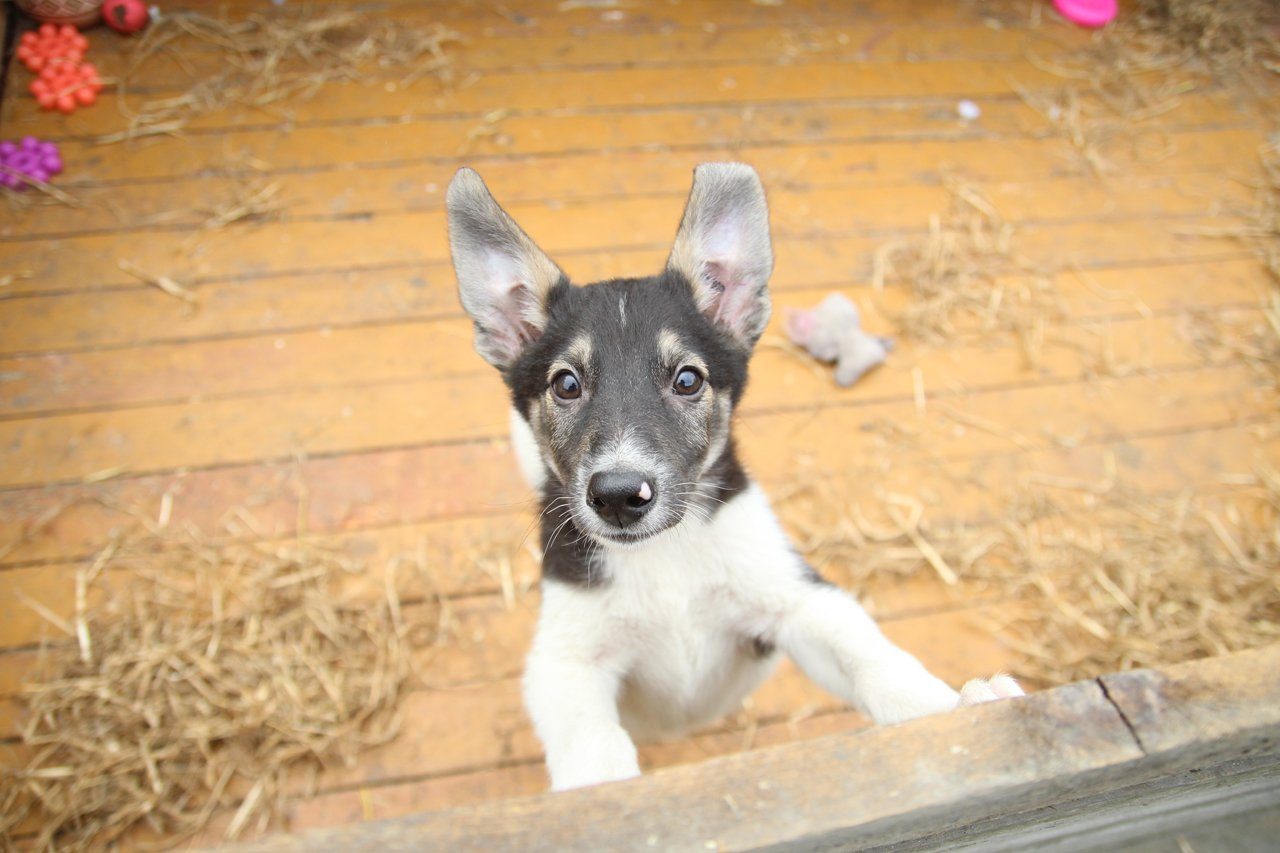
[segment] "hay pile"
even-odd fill
[[[267,108],[293,98],[311,98],[328,83],[360,81],[373,71],[394,71],[402,75],[397,85],[407,85],[426,76],[449,79],[452,64],[445,48],[461,38],[444,27],[406,27],[384,17],[356,11],[313,12],[303,9],[251,15],[241,21],[229,22],[190,12],[168,13],[148,29],[134,49],[129,67],[118,84],[118,105],[130,125],[125,131],[100,138],[105,143],[149,135],[178,133],[194,117],[230,107]],[[146,78],[148,60],[162,50],[179,57],[195,48],[214,50],[222,71],[199,80],[180,95],[130,104],[129,91],[132,81]]]
[[[983,612],[1009,614],[986,625],[1023,657],[1015,673],[1045,687],[1102,673],[1185,661],[1280,642],[1280,472],[1260,462],[1254,475],[1234,483],[1232,494],[1185,494],[1154,496],[1125,489],[1111,475],[1095,484],[1028,475],[997,516],[969,524],[930,525],[921,501],[900,494],[868,492],[863,502],[852,501],[829,481],[810,480],[779,503],[779,509],[807,559],[832,580],[857,591],[873,578],[935,576],[956,586],[964,598],[993,597],[1002,603]]]
[[[1122,18],[1108,35],[1116,43],[1127,43],[1131,52],[1139,52],[1171,62],[1198,61],[1219,77],[1247,74],[1260,69],[1280,74],[1280,43],[1276,39],[1273,28],[1280,22],[1275,5],[1264,0],[1138,0],[1133,15]]]
[[[38,849],[100,847],[144,827],[171,840],[202,831],[219,809],[234,809],[224,835],[233,839],[248,827],[264,827],[280,810],[286,791],[298,793],[323,765],[351,764],[360,750],[386,741],[398,731],[397,704],[409,673],[409,646],[434,641],[431,626],[406,626],[401,614],[400,583],[391,574],[380,600],[354,600],[342,592],[362,577],[362,566],[306,543],[213,545],[191,530],[182,534],[149,532],[113,542],[74,578],[75,615],[68,621],[31,602],[74,641],[51,649],[24,695],[30,716],[22,737],[36,755],[25,769],[5,773],[0,839],[34,815],[39,821]]]
[[[1064,316],[1058,294],[1050,278],[1014,250],[1015,231],[977,188],[950,178],[945,182],[953,201],[947,216],[931,216],[927,235],[888,241],[877,250],[873,263],[872,281],[880,310],[895,323],[898,333],[905,338],[933,345],[949,342],[962,330],[1011,333],[1016,336],[1028,366],[1038,366],[1047,322]],[[882,297],[887,286],[906,286],[910,300],[906,307],[898,311],[886,306]]]
[[[1280,509],[1280,477],[1274,469],[1259,467],[1255,488],[1238,503],[1227,503],[1224,511],[1210,495],[1143,496],[1116,489],[1099,508],[1084,513],[1048,490],[1032,489],[1011,506],[990,548],[970,568],[970,575],[1027,606],[995,628],[1003,640],[1027,657],[1027,675],[1053,684],[1108,672],[1192,660],[1280,641]]]
[[[1058,91],[1028,91],[1014,85],[1022,99],[1042,116],[1059,136],[1067,140],[1079,161],[1096,175],[1117,171],[1117,160],[1156,160],[1170,153],[1162,134],[1145,131],[1142,123],[1178,109],[1184,94],[1228,84],[1237,95],[1264,89],[1280,71],[1280,44],[1275,35],[1280,19],[1274,5],[1260,0],[1140,0],[1132,10],[1123,10],[1116,22],[1097,33],[1087,47],[1046,58],[1030,53],[1029,61],[1069,82]]]
[[[1199,229],[1197,233],[1232,237],[1252,247],[1277,284],[1280,285],[1280,143],[1272,143],[1261,149],[1259,175],[1255,182],[1255,199],[1252,209],[1242,213],[1243,225],[1224,228]]]

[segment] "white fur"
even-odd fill
[[[530,426],[516,408],[511,407],[509,415],[512,448],[522,475],[533,490],[540,491],[545,483],[547,476],[547,469],[535,436]]]
[[[861,607],[842,590],[810,580],[758,487],[753,486],[720,508],[708,524],[691,516],[671,530],[633,546],[606,548],[598,559],[599,581],[586,589],[554,581],[544,582],[541,615],[524,682],[526,704],[545,749],[553,789],[559,790],[639,775],[634,741],[679,735],[731,711],[773,670],[777,655],[760,659],[750,650],[757,637],[790,655],[813,681],[883,724],[953,709],[961,702],[958,693],[927,672],[917,660],[888,641]],[[987,698],[978,687],[966,686],[969,699]],[[1012,693],[1003,681],[990,698]]]

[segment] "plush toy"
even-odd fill
[[[58,147],[55,143],[42,141],[29,135],[18,142],[8,141],[0,142],[0,184],[11,189],[25,189],[29,182],[23,178],[29,178],[46,183],[63,169]]]
[[[807,349],[812,356],[821,361],[836,364],[835,378],[838,384],[845,387],[851,386],[869,370],[883,363],[893,346],[892,339],[870,335],[861,328],[859,311],[851,301],[841,294],[833,293],[812,310],[788,310],[785,324],[788,337],[795,343]]]
[[[141,0],[106,0],[103,5],[102,12],[103,20],[113,29],[123,34],[131,34],[141,31],[149,22],[149,13],[147,5]]]

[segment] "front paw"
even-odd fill
[[[972,679],[963,686],[960,692],[960,707],[970,706],[992,701],[1026,695],[1014,678],[1004,675],[997,675],[989,679]]]
[[[571,745],[561,754],[547,757],[554,792],[636,777],[640,775],[636,749],[625,731],[618,729],[578,734]]]

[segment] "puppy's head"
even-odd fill
[[[773,265],[764,191],[754,170],[740,163],[700,165],[664,272],[644,279],[616,279],[576,288],[496,202],[476,172],[462,168],[450,184],[447,201],[451,249],[463,305],[474,321],[476,350],[503,373],[517,411],[528,422],[549,473],[546,491],[580,532],[601,543],[631,544],[679,524],[687,516],[709,514],[737,468],[730,441],[730,416],[745,387],[747,361],[771,314],[767,283]]]

